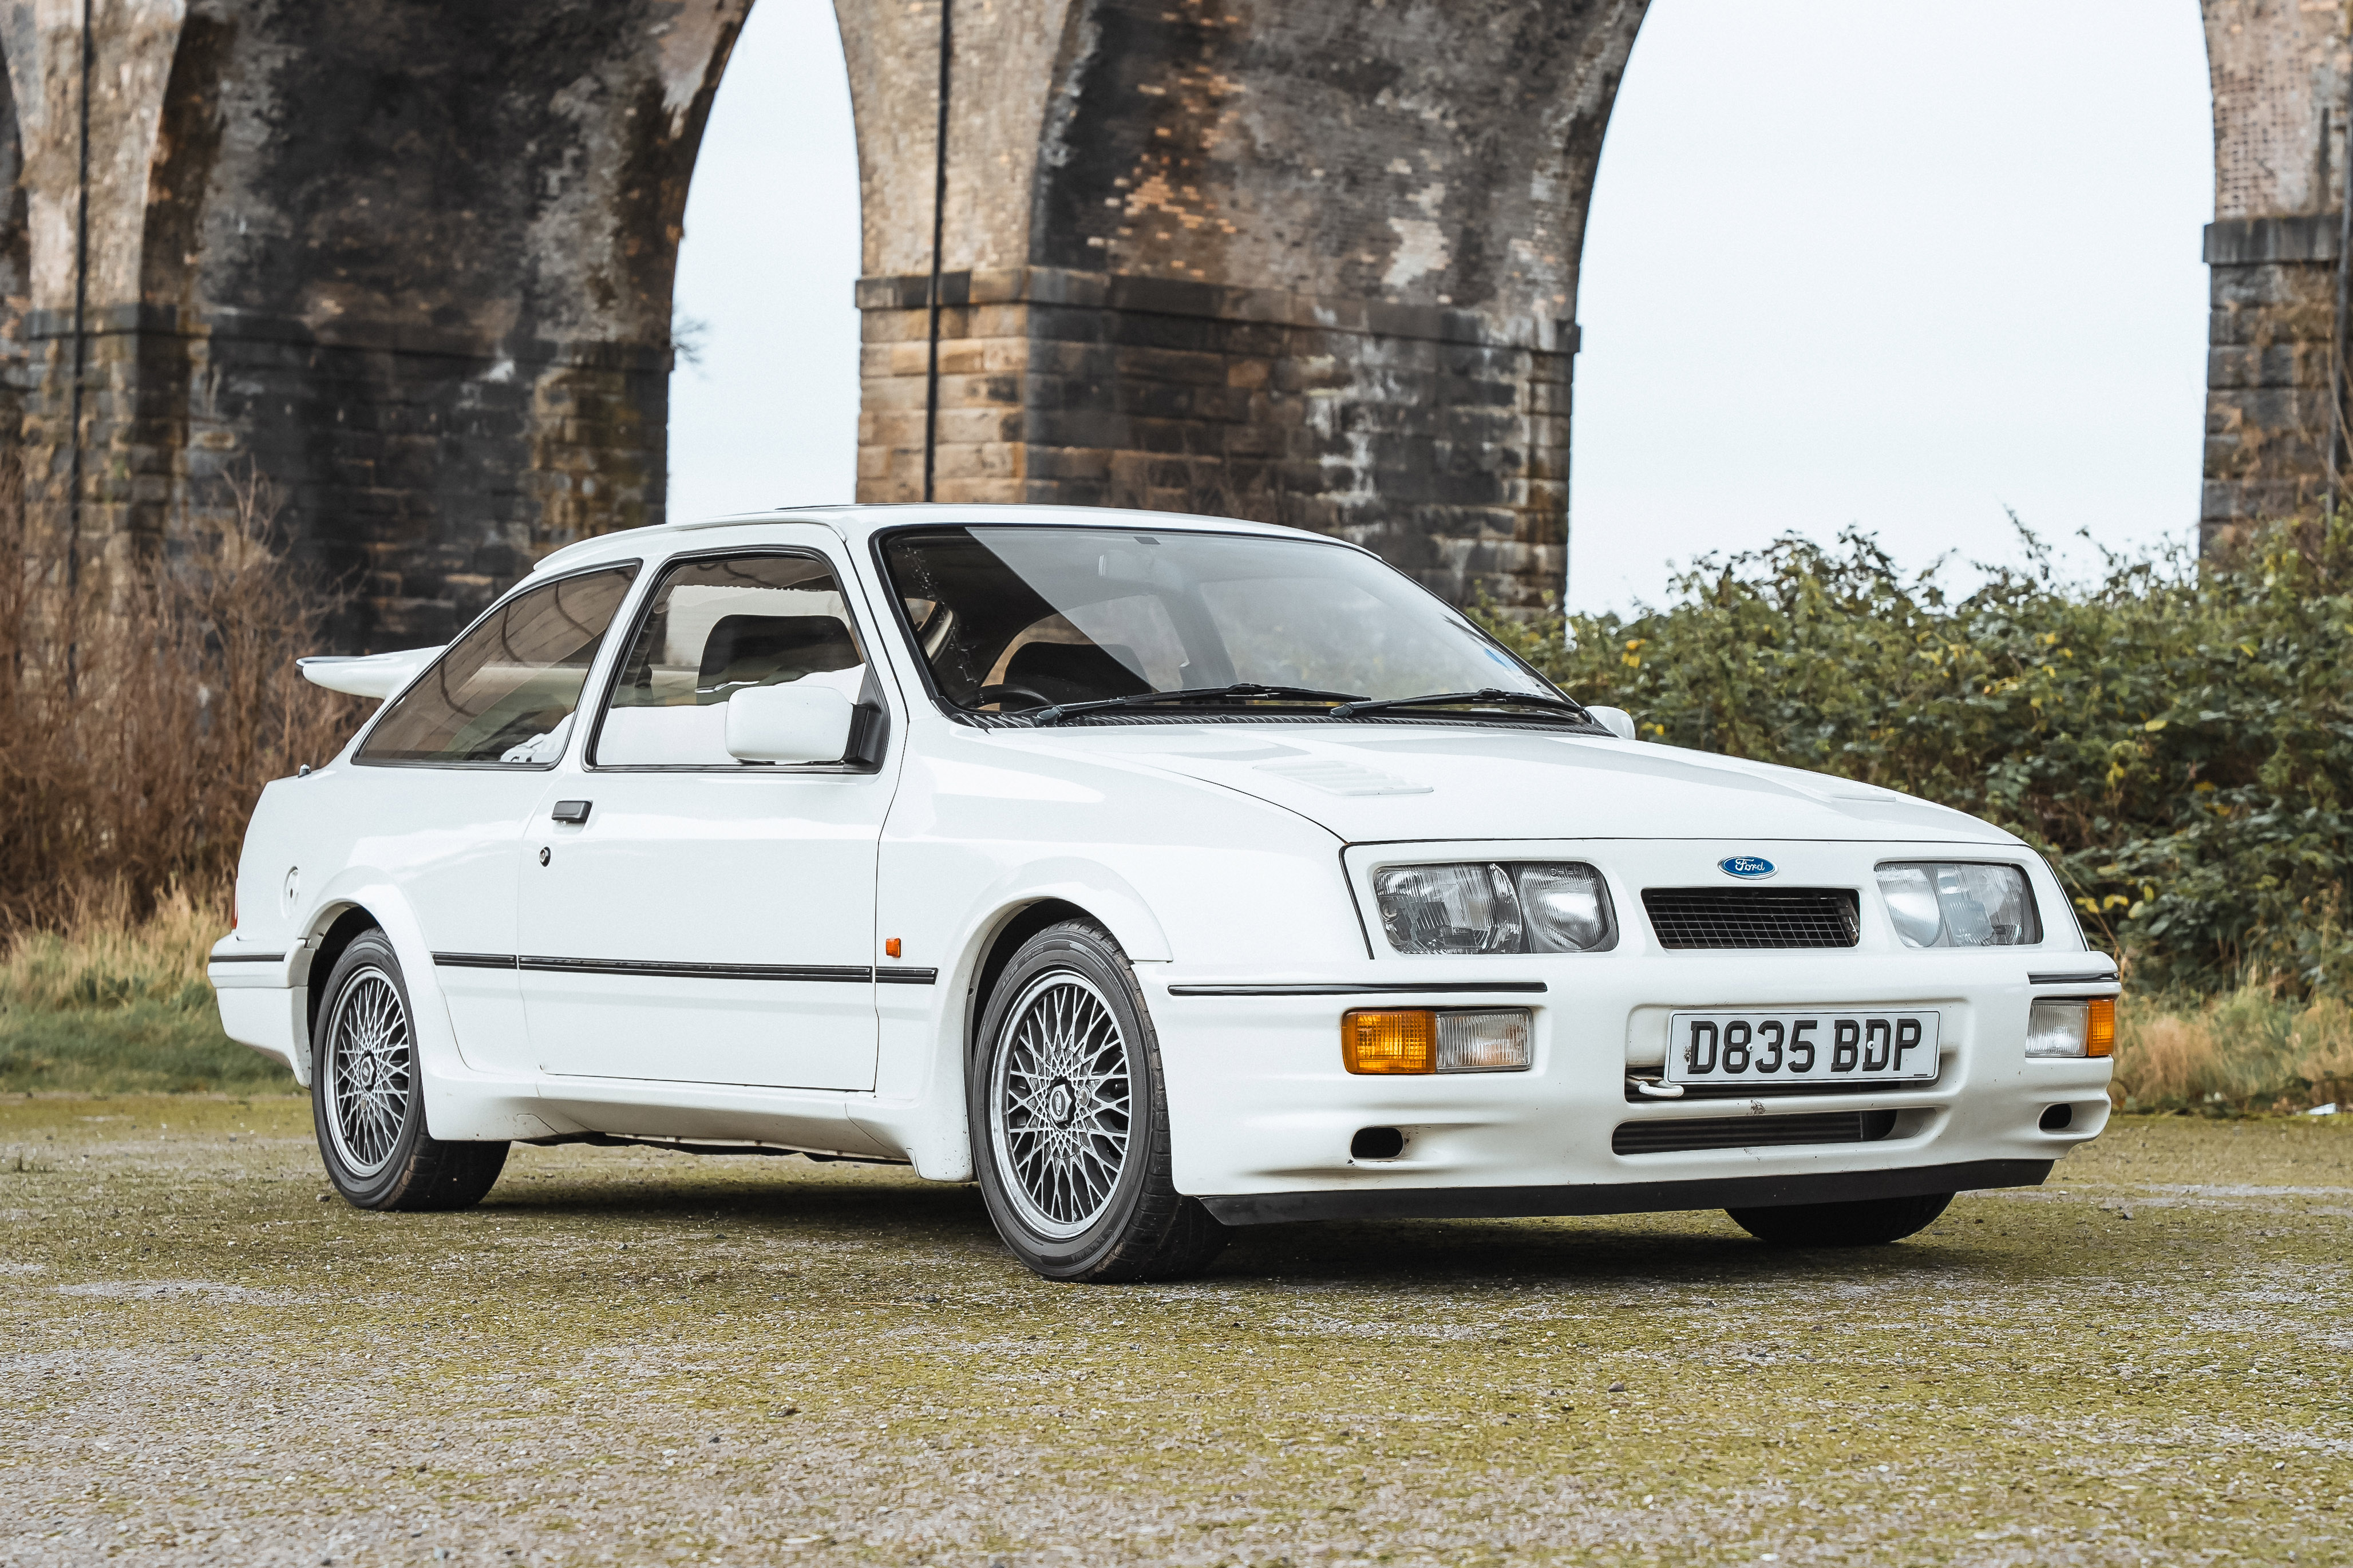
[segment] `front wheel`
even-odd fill
[[[1948,1193],[1860,1201],[1726,1210],[1727,1215],[1758,1239],[1774,1246],[1799,1247],[1850,1247],[1889,1244],[1924,1230],[1943,1214],[1956,1195]]]
[[[1168,1115],[1155,1039],[1133,972],[1110,934],[1090,922],[1073,921],[1050,927],[1026,942],[1003,972],[978,1030],[967,1073],[968,1116],[979,1183],[991,1218],[1009,1248],[1031,1269],[1046,1278],[1096,1282],[1176,1279],[1198,1272],[1224,1248],[1228,1231],[1196,1200],[1176,1193],[1172,1181]]]
[[[315,1133],[330,1179],[341,1195],[358,1207],[383,1210],[448,1210],[470,1206],[490,1192],[508,1157],[508,1142],[444,1142],[427,1132],[412,1016],[401,967],[388,940],[373,930],[351,942],[330,973],[313,1036],[312,1091]]]

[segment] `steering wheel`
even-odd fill
[[[1001,709],[1008,698],[1025,700],[1029,708],[1043,708],[1054,705],[1052,700],[1026,686],[1007,684],[979,687],[976,697],[980,703],[997,703]]]

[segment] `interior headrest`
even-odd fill
[[[769,684],[815,672],[851,668],[861,661],[847,626],[836,616],[729,615],[715,621],[705,643],[698,674],[698,687],[705,690],[723,685]]]

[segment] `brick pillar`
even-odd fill
[[[1508,607],[1535,608],[1565,574],[1567,449],[1573,329],[1519,342],[1472,311],[1289,295],[1129,276],[1029,268],[945,277],[935,496],[942,501],[1016,501],[1208,512],[1289,524],[1362,542],[1457,603],[1485,594]],[[865,279],[859,289],[867,336],[860,499],[921,500],[928,358],[927,275]]]
[[[2205,241],[2211,299],[2206,453],[2200,532],[2201,551],[2225,530],[2265,520],[2310,513],[2325,496],[2338,237],[2337,214],[2229,220],[2209,226]]]
[[[2299,5],[2292,0],[2203,0],[2216,127],[2216,219],[2204,235],[2211,296],[2208,407],[2200,531],[2201,551],[2234,527],[2317,510],[2327,486],[2331,370],[2338,331],[2335,303],[2341,215],[2347,173],[2348,47],[2343,7]]]
[[[1588,199],[1610,105],[1643,0],[1465,0],[1440,6],[1369,6],[1352,0],[958,0],[947,163],[936,496],[943,500],[1011,499],[1233,513],[1358,539],[1446,595],[1532,612],[1564,584],[1576,274]],[[861,500],[919,499],[923,454],[939,5],[837,0],[851,69],[867,212]]]

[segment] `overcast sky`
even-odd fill
[[[2005,506],[2043,534],[2129,549],[2191,536],[2199,490],[2206,293],[2199,229],[2211,216],[2211,113],[2198,7],[2178,0],[1654,0],[1617,101],[1601,163],[1585,251],[1573,452],[1570,603],[1581,609],[1660,599],[1677,563],[1795,531],[1826,539],[1851,523],[1873,531],[1906,563],[2015,557]],[[839,45],[828,0],[758,0],[717,99],[691,193],[677,288],[680,313],[708,322],[702,363],[673,377],[670,503],[673,516],[851,498],[856,439],[859,240],[855,153]]]

